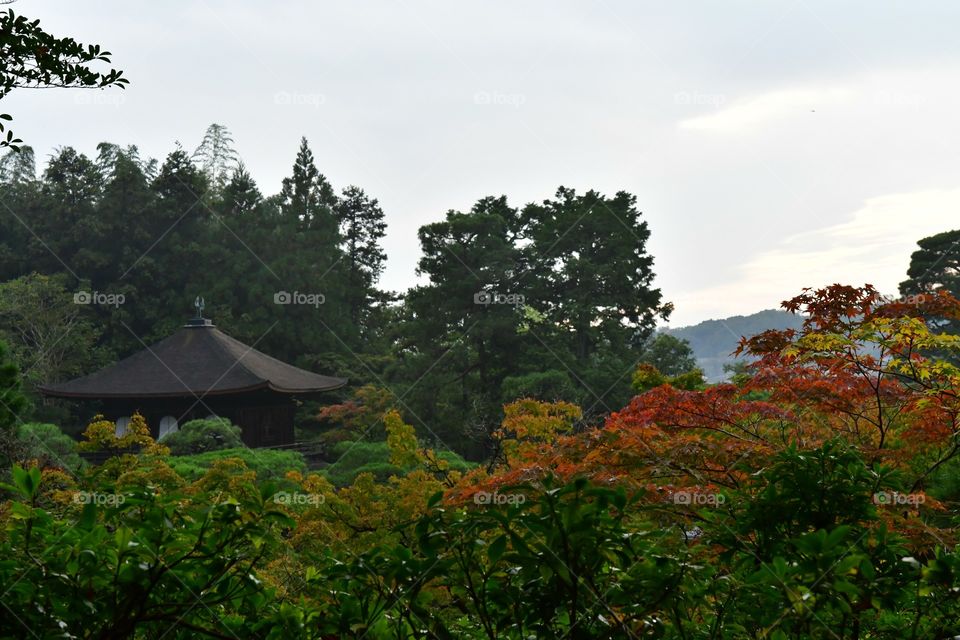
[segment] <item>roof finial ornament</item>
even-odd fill
[[[203,296],[197,296],[195,299],[194,306],[196,310],[196,316],[188,320],[185,326],[188,327],[212,327],[213,323],[212,321],[203,317],[203,313],[205,306],[205,302]]]

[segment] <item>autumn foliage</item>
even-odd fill
[[[605,484],[624,482],[656,499],[678,487],[741,489],[787,448],[813,449],[837,438],[847,443],[901,491],[922,494],[931,475],[955,457],[960,449],[959,399],[960,373],[952,358],[960,354],[960,338],[937,332],[942,321],[960,317],[960,302],[945,293],[911,297],[909,301],[884,299],[872,286],[855,287],[837,285],[805,292],[782,304],[787,311],[804,315],[800,330],[775,330],[742,340],[737,354],[750,358],[750,375],[744,380],[688,390],[667,381],[634,397],[626,407],[609,415],[602,428],[573,434],[553,433],[548,446],[513,446],[514,453],[490,476],[477,480],[484,486],[513,483],[554,473],[563,478],[583,476]],[[925,500],[928,507],[937,508],[936,500]]]

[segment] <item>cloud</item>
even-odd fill
[[[760,253],[740,266],[735,279],[721,285],[691,291],[672,297],[678,309],[672,324],[677,326],[709,317],[724,317],[778,306],[779,302],[799,293],[803,287],[818,287],[834,283],[855,285],[872,284],[885,293],[896,293],[898,285],[905,277],[911,255],[919,239],[958,227],[957,214],[960,210],[960,189],[932,189],[880,196],[866,200],[861,208],[851,213],[844,222],[788,237],[773,249]]]
[[[726,133],[748,131],[780,119],[809,114],[811,110],[824,107],[850,103],[856,98],[857,93],[851,89],[834,87],[823,88],[793,88],[777,90],[740,100],[714,113],[683,119],[678,124],[679,129]]]

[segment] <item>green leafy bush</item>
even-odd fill
[[[188,455],[211,451],[236,448],[244,446],[241,437],[241,429],[237,426],[233,425],[226,418],[211,418],[194,420],[187,422],[181,426],[179,430],[168,434],[161,439],[163,444],[169,447],[172,455]]]
[[[289,471],[306,472],[306,466],[303,456],[297,452],[266,449],[252,449],[242,447],[206,452],[199,454],[171,457],[168,462],[177,474],[188,480],[194,480],[200,477],[217,461],[229,458],[239,458],[250,469],[256,472],[258,479],[281,478]]]
[[[124,490],[101,487],[86,493],[87,500],[68,515],[57,515],[38,507],[43,482],[39,468],[26,469],[12,468],[12,484],[1,487],[17,496],[5,506],[16,515],[5,523],[6,534],[0,544],[0,581],[4,586],[4,606],[0,608],[0,633],[3,637],[66,638],[180,638],[198,637],[231,638],[303,638],[302,613],[279,600],[271,587],[256,576],[265,556],[282,543],[278,532],[295,524],[259,491],[246,499],[241,491],[228,499],[216,493],[190,495],[182,493],[158,494],[148,490]]]
[[[37,460],[41,467],[60,467],[75,473],[84,463],[77,451],[76,441],[65,433],[56,425],[41,423],[25,423],[16,428],[17,438],[22,447],[21,456],[26,460]]]
[[[390,463],[390,450],[386,442],[365,442],[345,441],[337,444],[332,448],[335,462],[323,470],[324,475],[336,486],[348,486],[360,473],[371,473],[379,481],[385,481],[392,475],[402,476],[416,466],[401,467]],[[464,472],[472,468],[471,464],[452,451],[437,452],[437,458],[449,462],[449,470]]]

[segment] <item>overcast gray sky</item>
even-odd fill
[[[904,276],[916,239],[959,226],[960,43],[956,36],[960,7],[957,2],[660,2],[412,2],[96,2],[20,0],[13,9],[41,21],[49,31],[104,45],[132,83],[125,92],[16,91],[4,100],[4,111],[15,115],[14,130],[44,158],[56,147],[70,145],[92,156],[99,141],[138,145],[144,154],[162,159],[178,141],[192,150],[211,121],[227,125],[239,151],[264,193],[275,193],[290,169],[301,135],[308,137],[320,168],[337,188],[356,183],[380,200],[387,214],[389,263],[382,285],[399,291],[416,282],[417,227],[441,218],[447,209],[466,209],[481,196],[506,194],[515,205],[552,196],[557,186],[635,193],[651,228],[658,284],[676,305],[672,326],[773,307],[805,286],[869,282],[892,294]]]

